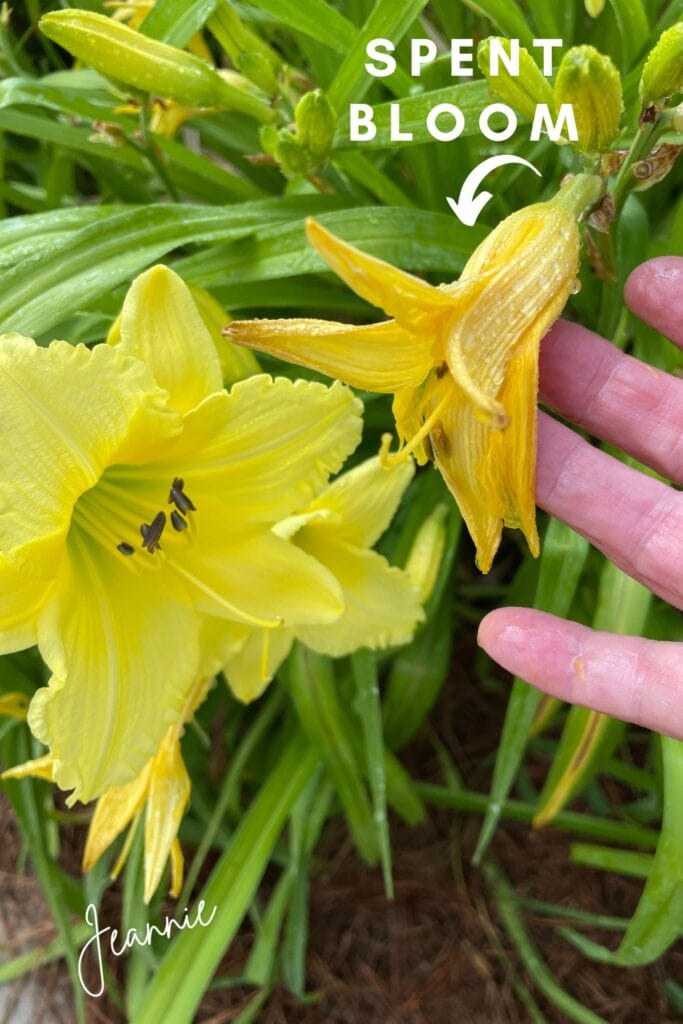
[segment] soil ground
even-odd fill
[[[526,1024],[533,1018],[514,993],[509,964],[529,983],[515,951],[502,929],[480,875],[469,864],[481,819],[432,808],[427,823],[415,829],[392,822],[395,899],[386,901],[380,871],[366,867],[356,856],[341,823],[331,823],[319,848],[311,891],[311,925],[306,986],[316,998],[304,1006],[282,988],[276,989],[256,1019],[261,1024]],[[588,962],[558,934],[559,921],[527,911],[524,922],[539,952],[565,990],[611,1024],[674,1024],[682,1019],[671,1012],[661,989],[665,976],[683,981],[683,949],[680,945],[654,966],[629,971]],[[493,843],[493,854],[519,894],[601,914],[625,916],[634,911],[643,883],[571,865],[568,836],[553,830],[536,832],[525,826],[502,824]],[[497,696],[455,680],[447,686],[435,715],[439,737],[456,761],[467,783],[484,791],[488,781],[481,768],[495,749],[505,705],[504,694]],[[54,932],[37,884],[30,873],[15,874],[20,863],[19,836],[7,806],[2,805],[0,856],[0,919],[12,949],[51,939]],[[68,1009],[63,1009],[63,994],[68,987],[61,965],[54,964],[34,974],[44,1006],[32,1019],[51,1020],[72,1023]],[[233,1020],[255,995],[252,989],[222,989],[209,992],[197,1017],[198,1024],[222,1024]],[[428,730],[407,751],[407,765],[420,779],[442,781]],[[218,972],[224,975],[240,974],[253,938],[246,925]],[[124,1018],[105,1000],[89,1001],[90,1024],[118,1024]],[[73,828],[62,855],[76,875],[85,831]],[[537,1002],[550,1024],[567,1024],[568,1020],[534,991]],[[107,895],[106,916],[117,919],[121,892],[116,886]],[[616,933],[581,928],[585,935],[615,945]],[[609,799],[621,799],[618,785],[602,783]],[[545,767],[531,765],[531,779],[538,785]],[[5,1011],[6,1024],[21,1020]]]

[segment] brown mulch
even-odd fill
[[[360,863],[340,821],[330,823],[317,854],[311,890],[311,921],[306,988],[313,998],[303,1005],[280,985],[256,1018],[262,1024],[526,1024],[532,1019],[514,991],[509,964],[524,981],[550,1024],[565,1024],[569,1021],[534,990],[501,926],[480,874],[469,864],[481,820],[433,808],[426,823],[414,829],[392,821],[395,897],[391,904],[385,898],[380,871]],[[567,923],[526,911],[525,924],[543,959],[567,992],[611,1024],[676,1024],[661,990],[664,977],[683,980],[683,951],[680,944],[656,965],[626,970],[589,962],[558,934],[557,926]],[[519,894],[601,914],[628,916],[636,906],[643,883],[571,865],[568,836],[552,830],[538,831],[505,823],[498,831],[492,850]],[[484,790],[489,779],[480,766],[496,747],[505,697],[459,682],[447,687],[435,717],[439,734],[470,786]],[[2,919],[17,951],[23,942],[46,942],[54,933],[36,881],[31,875],[15,875],[19,844],[18,831],[5,804],[0,802],[0,900]],[[197,1018],[198,1024],[223,1024],[233,1020],[254,996],[254,989],[230,988],[208,992]],[[408,752],[407,764],[420,778],[440,781],[431,741],[425,733]],[[253,936],[246,924],[218,972],[224,976],[241,973]],[[66,830],[62,860],[77,875],[84,829]],[[90,1024],[118,1024],[124,1018],[105,1000],[90,1001]],[[64,969],[54,964],[38,973],[45,992],[65,991]],[[103,923],[118,925],[119,885],[107,894]],[[615,946],[619,934],[578,926],[587,937]],[[532,764],[529,775],[537,786],[545,766]],[[618,787],[610,784],[609,799],[619,799]]]

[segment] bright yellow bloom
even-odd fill
[[[378,458],[371,458],[338,478],[303,510],[278,524],[274,530],[326,567],[338,582],[344,598],[344,613],[333,622],[300,625],[270,633],[268,645],[264,646],[262,631],[250,629],[239,652],[227,662],[224,671],[231,688],[237,697],[247,703],[261,694],[288,653],[295,638],[317,652],[335,657],[344,656],[362,647],[383,648],[408,642],[423,617],[419,589],[414,586],[408,573],[390,565],[384,557],[371,549],[387,528],[413,475],[413,461],[407,460],[392,469],[383,468]]]
[[[49,749],[56,784],[84,802],[132,781],[154,755],[168,729],[180,721],[195,680],[216,670],[233,651],[231,637],[206,643],[204,634],[217,619],[270,630],[333,621],[345,611],[342,589],[330,571],[299,547],[272,532],[272,527],[314,500],[358,443],[361,431],[360,404],[345,387],[257,376],[238,383],[226,394],[216,349],[186,286],[171,270],[158,266],[136,278],[123,305],[120,344],[87,348],[56,341],[46,348],[16,334],[0,337],[0,386],[3,397],[0,451],[0,654],[37,644],[53,676],[33,697],[27,718],[32,731]]]
[[[334,271],[363,298],[382,309],[394,319],[365,327],[310,319],[235,321],[225,331],[230,340],[315,369],[366,390],[394,394],[393,408],[399,438],[407,444],[397,456],[384,456],[388,463],[413,451],[421,464],[432,458],[458,503],[477,548],[477,565],[487,573],[499,544],[503,524],[523,529],[533,554],[538,552],[534,497],[538,344],[575,288],[579,259],[578,216],[600,196],[601,179],[579,174],[550,201],[529,206],[507,217],[472,254],[458,282],[435,287],[341,241],[313,220],[308,223],[308,238]]]

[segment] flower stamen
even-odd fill
[[[443,397],[412,438],[394,453],[389,453],[392,437],[387,432],[382,438],[380,453],[380,461],[385,468],[390,468],[406,460],[411,453],[421,444],[430,433],[435,423],[439,421],[443,411],[451,399],[451,390],[447,389]]]

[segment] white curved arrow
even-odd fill
[[[537,176],[542,177],[541,173],[533,164],[518,156],[507,154],[501,154],[484,160],[469,173],[462,186],[458,202],[449,196],[445,197],[452,211],[461,222],[468,226],[473,226],[484,207],[493,196],[491,192],[485,191],[476,196],[477,189],[485,177],[494,170],[506,164],[512,163],[524,165],[534,171]]]

